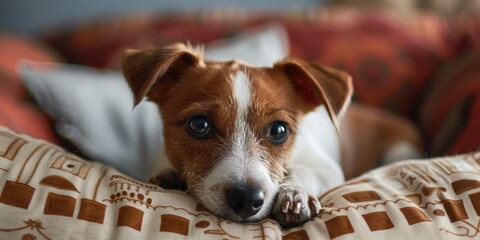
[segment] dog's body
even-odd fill
[[[292,58],[277,63],[272,67],[253,67],[237,61],[223,62],[205,61],[200,51],[180,43],[164,48],[125,52],[122,63],[125,76],[135,96],[135,105],[145,96],[158,105],[163,117],[165,144],[165,155],[154,179],[171,183],[177,188],[176,179],[185,182],[188,189],[205,207],[220,216],[237,221],[253,221],[272,216],[280,222],[288,226],[300,224],[316,215],[321,207],[316,197],[329,188],[342,183],[344,178],[340,164],[340,143],[338,136],[339,120],[346,110],[353,90],[350,77],[343,72]]]

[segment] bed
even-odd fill
[[[185,192],[165,189],[132,179],[111,167],[75,156],[50,143],[21,134],[2,127],[0,133],[0,239],[223,239],[385,239],[393,237],[397,239],[475,239],[480,237],[480,152],[426,160],[411,160],[377,169],[334,188],[318,197],[323,207],[317,216],[300,227],[284,229],[274,220],[266,219],[256,223],[238,223],[218,218],[200,205],[192,196]]]

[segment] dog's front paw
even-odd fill
[[[176,172],[172,170],[173,171],[166,171],[158,175],[156,175],[152,177],[148,180],[148,183],[154,184],[159,186],[165,189],[180,190],[186,190],[187,188],[185,182],[180,178]]]
[[[319,213],[321,206],[317,198],[308,194],[296,187],[292,186],[281,186],[277,194],[276,202],[273,208],[272,213],[272,217],[280,223],[286,227],[291,227],[299,225],[309,220]]]

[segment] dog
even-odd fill
[[[177,43],[166,47],[141,50],[127,50],[121,57],[123,73],[134,96],[134,105],[139,104],[145,97],[158,106],[163,122],[165,152],[151,181],[165,188],[187,189],[205,207],[218,216],[238,222],[257,221],[271,216],[283,225],[289,227],[299,225],[319,214],[321,207],[317,197],[326,190],[344,182],[344,176],[340,161],[341,157],[339,136],[340,120],[345,113],[353,92],[352,78],[344,72],[291,57],[282,60],[269,67],[255,67],[240,61],[217,62],[204,59],[202,49],[188,44]]]

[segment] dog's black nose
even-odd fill
[[[255,215],[262,208],[264,201],[264,194],[263,190],[259,187],[254,187],[242,185],[234,185],[228,189],[226,195],[228,204],[233,211],[240,216],[246,218]]]

